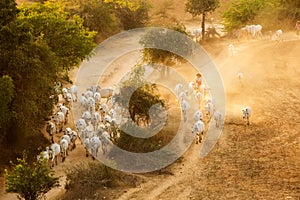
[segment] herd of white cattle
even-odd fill
[[[263,26],[259,24],[254,24],[250,25],[247,25],[239,29],[234,30],[233,33],[233,34],[238,40],[243,39],[267,39],[271,40],[282,41],[283,39],[283,30],[281,29],[265,31],[263,31]],[[202,32],[201,28],[196,28],[194,29],[189,31],[194,41],[200,41]]]
[[[175,85],[175,90],[178,100],[180,104],[184,122],[186,122],[188,118],[187,114],[191,107],[188,102],[197,104],[197,108],[193,115],[193,119],[192,134],[194,134],[196,139],[196,144],[201,143],[205,130],[206,125],[205,124],[209,123],[212,118],[214,118],[215,122],[217,128],[221,128],[224,122],[221,112],[217,111],[215,107],[215,103],[209,91],[209,88],[202,82],[201,84],[197,84],[195,80],[188,83],[188,89],[184,88],[183,84],[179,83]],[[202,114],[205,113],[205,115]]]
[[[111,143],[111,139],[117,136],[117,124],[121,123],[122,119],[117,114],[120,107],[110,101],[109,101],[113,94],[113,89],[109,88],[100,88],[100,86],[93,86],[89,88],[79,98],[77,94],[78,90],[77,86],[74,85],[69,88],[62,88],[58,98],[59,100],[56,111],[46,125],[46,130],[49,135],[49,139],[52,144],[44,149],[37,157],[38,160],[48,160],[51,167],[58,163],[58,157],[61,156],[62,162],[66,159],[69,150],[73,150],[76,146],[76,141],[79,136],[82,142],[83,141],[86,151],[86,157],[91,153],[93,158],[97,157],[100,146],[104,155],[107,151],[107,146]],[[69,127],[64,127],[68,122],[71,106],[72,108],[72,103],[80,101],[81,109],[83,112],[81,118],[77,120],[75,126],[76,130],[73,130]],[[56,141],[54,141],[55,135],[60,133],[63,132],[63,135]],[[104,98],[108,100],[105,103],[100,101]]]
[[[78,97],[78,87],[74,85],[68,88],[61,88],[61,96],[51,120],[47,122],[46,129],[51,145],[47,147],[37,156],[39,160],[47,159],[51,167],[57,165],[59,156],[64,161],[68,155],[68,151],[73,150],[76,146],[76,140],[79,137],[86,150],[87,157],[91,154],[93,159],[99,156],[104,156],[108,151],[110,146],[119,136],[119,126],[129,120],[130,116],[124,116],[124,109],[113,99],[114,90],[110,88],[101,88],[97,85],[89,88]],[[215,121],[216,128],[222,128],[224,123],[224,117],[215,107],[215,103],[208,88],[204,83],[198,84],[192,81],[188,85],[188,89],[184,88],[183,84],[179,83],[175,85],[175,90],[182,113],[184,123],[188,118],[188,112],[190,108],[189,102],[195,103],[197,108],[192,117],[194,121],[191,130],[195,137],[197,144],[202,142],[206,124],[213,118]],[[76,120],[75,127],[76,130],[72,130],[70,127],[66,127],[69,117],[72,104],[78,101],[81,113],[81,118]],[[246,107],[242,109],[242,116],[245,120],[249,126],[249,119],[252,111],[250,107]],[[54,136],[60,133],[64,134],[56,141]],[[239,72],[238,77],[241,81],[243,77],[243,73]],[[98,153],[101,149],[101,154]]]

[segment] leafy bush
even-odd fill
[[[146,25],[146,24],[149,20],[149,16],[148,11],[149,13],[150,6],[147,1],[143,0],[129,0],[131,1],[125,0],[106,0],[103,2],[105,2],[112,6],[112,7],[115,11],[116,16],[118,17],[121,23],[122,28],[125,30],[142,27]]]
[[[27,161],[25,156],[21,159],[17,159],[17,163],[15,164],[11,161],[12,170],[5,169],[6,191],[9,192],[18,193],[19,198],[22,198],[26,200],[31,200],[42,199],[49,190],[54,187],[59,186],[58,178],[54,177],[54,173],[49,169],[46,160],[41,162],[34,162],[31,166]]]
[[[232,31],[232,30],[240,28],[246,24],[250,22],[251,23],[255,17],[261,10],[266,2],[263,0],[235,0],[237,1],[232,1],[229,8],[223,13],[224,24],[227,30],[228,31]]]

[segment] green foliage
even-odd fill
[[[229,8],[223,13],[224,25],[225,25],[227,30],[231,31],[235,29],[240,28],[247,23],[252,22],[256,16],[266,4],[266,0],[235,0],[237,1],[232,1]]]
[[[113,8],[114,8],[116,16],[118,17],[120,21],[123,28],[123,29],[127,30],[135,28],[142,27],[148,22],[149,18],[148,11],[149,13],[150,5],[144,0],[107,0],[103,2],[109,3]]]
[[[159,97],[156,85],[154,84],[147,83],[143,76],[144,74],[144,70],[141,66],[136,66],[129,76],[128,80],[123,81],[120,87],[120,93],[117,95],[115,95],[116,101],[123,107],[127,110],[129,110],[130,115],[134,122],[138,124],[145,123],[149,123],[150,116],[149,115],[149,111],[151,107],[156,104],[160,104],[160,105],[164,106],[164,101]]]
[[[64,70],[70,70],[82,62],[95,46],[94,39],[96,33],[87,30],[83,25],[83,19],[76,15],[70,15],[70,13],[64,11],[64,4],[48,2],[48,1],[43,4],[35,3],[29,6],[27,5],[22,7],[18,19],[24,23],[27,23],[31,25],[32,33],[38,43],[43,43],[47,45],[54,54],[57,67],[58,67]]]
[[[97,31],[100,36],[104,37],[108,37],[119,30],[120,23],[118,18],[114,15],[114,10],[109,4],[105,3],[101,0],[84,0],[86,1],[78,0],[66,0],[65,2],[66,6],[66,10],[73,14],[79,15],[84,21],[83,25],[91,30],[96,31]]]
[[[188,12],[194,16],[200,15],[204,14],[208,12],[212,12],[217,8],[219,7],[219,0],[187,0],[186,5],[186,11]]]
[[[187,57],[193,54],[194,44],[188,37],[184,26],[178,24],[169,29],[159,28],[153,29],[148,32],[141,38],[140,43],[144,46],[143,53],[143,61],[149,63],[159,63],[168,65],[172,65],[176,62],[183,62],[185,61],[184,57]]]
[[[57,177],[54,177],[54,173],[48,168],[46,161],[44,162],[33,163],[31,166],[26,160],[26,155],[21,159],[17,159],[17,163],[15,165],[12,161],[11,164],[12,170],[5,170],[6,188],[6,192],[18,193],[19,197],[27,200],[31,200],[42,199],[45,194],[53,187],[59,186]]]
[[[123,149],[133,152],[147,152],[159,149],[160,147],[160,142],[164,136],[165,133],[161,133],[153,137],[144,139],[131,136],[122,130],[133,131],[140,131],[147,135],[152,134],[155,128],[155,127],[151,120],[149,113],[153,105],[158,106],[165,107],[165,101],[161,97],[158,92],[157,85],[149,83],[144,79],[144,68],[140,66],[135,66],[135,67],[126,80],[123,81],[121,85],[119,94],[115,95],[115,99],[124,110],[129,111],[130,116],[132,120],[125,123],[121,125],[120,130],[120,136],[116,141],[118,146]],[[143,129],[146,125],[151,133],[145,132],[145,129]]]
[[[14,86],[13,81],[11,77],[7,75],[5,75],[0,78],[0,97],[1,95],[0,102],[0,130],[1,130],[13,116],[13,113],[9,112],[9,109],[12,103],[12,102],[14,95]],[[1,139],[1,135],[0,137]]]
[[[290,20],[295,21],[300,18],[300,1],[288,0],[236,0],[231,2],[228,9],[224,12],[222,17],[224,21],[225,28],[230,32],[236,29],[238,29],[246,25],[246,24],[261,23],[263,24],[265,30],[271,29],[272,27],[276,27],[284,24],[286,19]]]
[[[18,12],[18,10],[16,6],[17,5],[15,1],[16,0],[1,0],[0,3],[0,27],[6,25],[15,19]]]
[[[68,191],[70,199],[81,199],[92,198],[96,190],[100,188],[107,187],[114,187],[117,183],[118,177],[118,172],[102,164],[98,163],[91,163],[85,164],[87,163],[81,163],[73,166],[67,173],[67,181],[66,188]],[[72,192],[75,196],[72,196]],[[77,192],[80,191],[80,193]]]
[[[16,145],[18,141],[28,141],[27,139],[34,135],[38,135],[47,118],[52,114],[54,100],[49,98],[54,92],[54,83],[60,75],[79,64],[82,60],[86,58],[95,45],[93,41],[95,33],[91,32],[84,28],[82,24],[83,20],[77,16],[72,16],[68,13],[63,11],[63,7],[59,3],[45,2],[45,4],[39,4],[23,5],[20,9],[20,13],[14,12],[15,16],[10,17],[14,20],[0,28],[0,77],[7,75],[12,78],[15,92],[8,106],[6,106],[11,117],[6,118],[1,116],[1,124],[0,131],[6,142],[10,141],[16,143],[0,143],[9,146],[12,144]],[[1,7],[0,12],[5,11],[6,8]],[[3,102],[2,106],[8,105]],[[2,121],[3,117],[6,121]],[[39,144],[34,143],[33,146]],[[25,142],[24,145],[28,147]]]
[[[206,15],[208,12],[212,12],[216,10],[215,9],[219,7],[219,0],[187,0],[186,5],[186,12],[189,12],[193,16],[202,15],[201,30],[202,28],[202,39],[206,38],[205,35],[205,27]]]
[[[300,1],[298,0],[279,0],[279,2],[281,6],[281,13],[282,17],[286,17],[290,19],[295,21],[300,19]]]

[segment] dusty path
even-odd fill
[[[254,194],[258,197],[262,197],[255,193],[260,191],[264,197],[273,197],[271,191],[273,187],[269,185],[269,189],[256,188],[245,180],[239,182],[245,184],[242,189],[231,185],[225,181],[233,182],[232,177],[236,183],[244,177],[238,173],[244,169],[238,169],[239,163],[245,162],[248,156],[254,156],[246,150],[244,155],[237,155],[229,149],[238,148],[233,144],[234,140],[242,142],[248,147],[247,140],[243,141],[243,136],[237,137],[246,130],[246,134],[256,134],[257,143],[264,146],[261,152],[264,156],[253,159],[266,159],[268,163],[281,162],[272,172],[266,172],[270,179],[262,179],[258,177],[250,181],[258,182],[260,186],[265,186],[264,181],[278,183],[276,177],[271,176],[279,170],[288,168],[281,178],[288,180],[290,190],[283,187],[278,192],[279,197],[296,199],[300,197],[299,190],[295,190],[294,184],[300,184],[299,168],[300,164],[299,155],[300,144],[299,137],[299,124],[293,120],[298,117],[297,110],[300,110],[299,97],[299,82],[295,75],[300,75],[299,64],[300,41],[292,35],[293,42],[289,41],[278,43],[271,41],[246,41],[235,43],[236,49],[235,56],[228,57],[227,45],[232,41],[223,41],[217,46],[224,50],[213,51],[208,48],[208,53],[212,55],[222,76],[227,95],[227,119],[223,134],[218,145],[209,156],[203,159],[198,159],[200,145],[194,145],[185,153],[182,161],[175,164],[170,171],[175,175],[159,175],[149,177],[147,182],[135,188],[128,188],[124,194],[120,195],[117,199],[197,199],[201,198],[218,199],[235,198]],[[67,168],[81,161],[88,161],[84,155],[83,147],[79,144],[76,150],[71,152],[65,163],[59,163],[59,166],[54,168],[58,175],[63,175]],[[251,127],[245,128],[244,123],[240,117],[240,108],[245,105],[251,105],[255,114],[252,118]],[[58,188],[48,193],[48,199],[60,199],[64,192],[64,188]],[[194,79],[193,74],[185,71],[183,65],[176,69],[190,80]],[[281,125],[278,120],[282,118],[282,104],[286,104],[285,108],[291,112],[283,112],[286,119]],[[245,76],[241,83],[237,80],[236,73],[243,70]],[[12,200],[17,198],[13,195],[8,194],[1,196],[1,199]],[[226,151],[237,156],[235,161],[227,158]],[[221,196],[220,188],[224,189],[229,196]],[[268,135],[257,135],[263,131],[267,131]],[[272,157],[271,152],[277,153],[278,157]],[[266,94],[272,95],[272,99],[268,99]],[[276,148],[284,148],[279,153]],[[233,166],[237,171],[231,172]],[[249,144],[255,142],[250,139]],[[219,153],[223,155],[221,161]],[[218,165],[224,167],[219,170]],[[247,194],[246,190],[253,191]]]
[[[209,198],[226,199],[231,197],[218,195],[218,191],[214,189],[214,185],[210,185],[217,180],[225,182],[218,184],[225,189],[231,188],[222,177],[205,177],[209,170],[214,171],[215,164],[223,161],[213,161],[220,158],[214,156],[214,152],[221,153],[229,150],[226,148],[231,148],[230,143],[235,141],[228,140],[227,134],[234,135],[242,134],[245,128],[244,123],[241,118],[241,108],[246,105],[251,105],[255,114],[252,118],[253,130],[249,126],[249,132],[259,132],[268,128],[261,124],[265,121],[273,124],[276,128],[277,118],[282,113],[278,112],[272,114],[264,111],[269,109],[269,104],[270,100],[266,97],[261,98],[264,92],[261,87],[269,86],[265,89],[277,93],[280,91],[272,91],[277,88],[272,86],[272,82],[268,83],[271,79],[276,78],[276,74],[282,73],[282,68],[287,72],[276,80],[281,83],[283,88],[291,89],[290,93],[298,96],[298,99],[293,98],[287,109],[299,108],[299,94],[295,93],[300,90],[292,87],[294,78],[290,83],[288,78],[281,80],[280,78],[286,76],[290,76],[294,73],[300,74],[297,68],[300,62],[298,54],[300,47],[300,40],[294,41],[286,41],[279,43],[272,41],[259,41],[243,42],[236,44],[236,51],[234,57],[229,57],[227,49],[227,45],[230,41],[223,41],[220,46],[224,49],[214,60],[218,67],[222,76],[226,90],[227,96],[227,119],[223,134],[216,150],[206,158],[202,159],[198,159],[199,146],[193,145],[184,156],[184,161],[180,164],[175,164],[173,170],[174,176],[160,176],[152,178],[148,181],[137,188],[131,189],[127,192],[119,197],[120,200],[131,199],[198,199]],[[300,151],[300,136],[296,126],[289,126],[290,130],[285,130],[290,133],[291,139],[284,134],[274,134],[276,137],[269,136],[272,140],[262,142],[266,147],[264,156],[270,157],[267,152],[273,151],[271,144],[278,142],[290,148],[290,152],[286,152],[285,155],[289,155],[285,162],[291,164],[297,163],[298,165],[292,165],[291,171],[285,179],[293,180],[290,184],[294,186],[300,182],[299,169],[300,159],[294,154]],[[284,197],[295,199],[300,198],[300,191],[292,189]],[[281,195],[269,193],[268,189],[261,191],[261,195],[267,198],[272,198],[277,196],[282,197],[282,193],[287,193],[280,190]],[[239,71],[243,72],[246,75],[240,84],[236,76]],[[236,162],[247,160],[247,154],[237,158]],[[211,187],[211,190],[215,192],[209,196],[206,191],[207,187]],[[279,94],[274,100],[280,102],[283,94]],[[236,198],[240,195],[231,192],[231,196]],[[282,57],[271,57],[273,55],[281,53]],[[233,130],[230,123],[236,123],[235,128]],[[261,183],[261,185],[266,184],[271,180],[265,179],[265,183]],[[285,165],[280,164],[278,167],[284,169]],[[262,188],[253,189],[252,185],[252,190],[260,191]],[[243,197],[249,198],[252,192]],[[274,176],[271,181],[277,182]],[[257,177],[257,181],[264,181]],[[291,40],[296,38],[291,35]],[[290,115],[289,120],[294,118]],[[271,135],[273,130],[270,127]],[[268,162],[275,162],[272,159]],[[250,87],[247,88],[248,85],[254,85]],[[230,169],[230,165],[225,167]],[[261,142],[259,137],[256,139]],[[206,169],[210,167],[214,167],[211,169]],[[249,144],[253,143],[249,140]],[[282,157],[279,153],[278,157]]]

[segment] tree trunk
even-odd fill
[[[202,30],[202,39],[204,42],[205,38],[205,21],[206,13],[203,13],[202,16],[202,22],[201,26]]]

